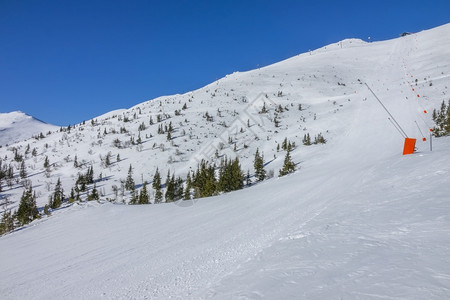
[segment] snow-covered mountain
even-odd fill
[[[38,135],[41,133],[45,134],[49,132],[58,129],[58,127],[41,121],[26,114],[20,111],[15,111],[8,113],[0,113],[0,146],[2,146],[30,138],[34,135]]]
[[[13,160],[16,153],[23,156],[28,177],[4,183],[0,199],[11,209],[16,209],[24,186],[33,186],[40,207],[47,203],[59,177],[67,195],[80,173],[84,174],[92,165],[102,202],[76,202],[0,239],[0,256],[9,258],[0,262],[0,294],[7,298],[221,298],[318,299],[357,298],[443,299],[450,294],[450,262],[447,255],[450,243],[450,186],[450,140],[446,138],[433,139],[433,152],[430,148],[429,129],[434,127],[430,112],[449,100],[450,62],[450,23],[434,29],[392,40],[370,43],[354,39],[345,40],[257,70],[233,73],[200,89],[181,95],[165,96],[122,110],[112,112],[66,130],[54,132],[40,139],[27,140],[0,149],[3,164],[12,165],[17,174],[21,164]],[[144,181],[151,182],[157,167],[164,178],[168,171],[184,178],[203,159],[219,164],[221,157],[239,157],[243,169],[253,175],[253,159],[257,148],[264,154],[266,170],[276,176],[249,188],[215,197],[155,205],[117,205],[130,200],[130,193],[120,191],[131,164],[138,190]],[[277,178],[287,152],[277,149],[286,138],[296,145],[291,154],[297,170],[293,175]],[[404,131],[408,137],[417,139],[415,155],[402,156]],[[313,137],[321,133],[328,143],[306,146],[301,142],[306,133]],[[373,90],[390,114],[378,102],[365,83]],[[174,127],[169,140],[165,128]],[[50,167],[43,167],[47,157]]]

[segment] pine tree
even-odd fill
[[[141,136],[139,131],[137,142],[138,145],[139,143],[139,146],[142,142]]]
[[[206,160],[202,160],[193,176],[192,185],[194,189],[194,198],[204,197],[208,197],[214,195],[218,191],[220,191],[221,182],[216,182],[215,173],[215,165],[210,165]]]
[[[263,106],[260,112],[258,113],[263,114],[268,112],[264,101]]]
[[[72,186],[70,194],[68,201],[69,203],[73,203],[75,200],[76,199],[75,192],[74,188]]]
[[[183,198],[183,181],[179,175],[175,181],[175,186],[174,191],[175,189],[174,196],[174,201],[179,200]]]
[[[282,144],[282,149],[286,151],[288,148],[288,142],[287,138],[285,138]]]
[[[148,195],[147,186],[147,181],[145,181],[139,195],[139,199],[138,203],[141,204],[149,204],[150,202],[149,193]]]
[[[278,128],[279,126],[279,121],[277,117],[277,115],[275,115],[273,120],[274,124],[274,126]]]
[[[188,172],[186,180],[186,185],[184,190],[183,199],[186,200],[190,200],[191,198],[191,192],[192,184],[190,172]]]
[[[167,203],[170,202],[174,201],[175,197],[175,179],[174,175],[170,176],[170,171],[169,169],[167,176],[165,184],[166,190],[165,196],[165,200]]]
[[[2,218],[0,222],[0,235],[1,235],[14,230],[14,217],[10,210],[5,210],[3,213]]]
[[[314,144],[320,144],[318,143],[325,144],[326,142],[326,141],[322,134],[320,133],[315,137]]]
[[[77,161],[77,157],[75,154],[74,163],[74,167],[77,168],[79,167],[78,160]]]
[[[90,168],[89,168],[85,177],[86,177],[86,184],[93,184],[94,182],[94,172],[92,164]]]
[[[44,162],[44,168],[47,168],[45,169],[49,168],[50,164],[48,157],[49,156],[46,156]]]
[[[27,174],[26,169],[25,162],[26,161],[22,160],[20,168],[20,177],[23,178],[21,179],[26,178]]]
[[[154,176],[153,179],[152,187],[155,191],[155,203],[159,203],[162,202],[161,182],[161,177],[158,168],[157,168]]]
[[[247,187],[251,186],[252,181],[251,180],[249,171],[248,169],[247,174],[245,180],[246,181],[246,185]]]
[[[222,161],[219,171],[219,179],[217,185],[217,191],[222,192],[228,192],[244,188],[244,179],[245,177],[243,172],[242,172],[238,157],[234,160],[230,160],[226,159]]]
[[[30,188],[24,191],[16,214],[17,219],[21,225],[24,225],[29,223],[35,219],[39,217],[39,215],[36,203],[36,198],[35,193],[34,195],[31,187]]]
[[[97,200],[99,200],[99,196],[98,191],[96,187],[96,184],[94,184],[93,188],[90,195],[88,197],[88,201]]]
[[[295,171],[295,163],[291,160],[290,151],[291,150],[288,150],[285,157],[283,166],[279,173],[279,177],[286,175]]]
[[[108,152],[105,158],[105,163],[106,167],[110,166],[111,164],[111,152]]]
[[[263,181],[266,177],[266,172],[264,168],[264,161],[263,156],[259,154],[259,150],[258,147],[255,154],[254,165],[255,173],[255,177],[257,180],[258,181]]]
[[[309,133],[307,133],[306,135],[305,133],[303,140],[302,139],[303,144],[307,146],[311,145],[311,139]]]
[[[62,188],[60,178],[58,178],[53,195],[50,200],[49,206],[53,209],[59,208],[61,205],[64,199],[64,192]]]
[[[125,184],[125,189],[129,191],[133,191],[135,188],[135,183],[133,177],[133,173],[131,163],[130,165],[127,178]]]

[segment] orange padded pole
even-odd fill
[[[404,148],[403,151],[403,155],[412,154],[414,153],[415,143],[416,143],[416,139],[409,138],[405,138]]]

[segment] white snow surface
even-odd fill
[[[261,69],[229,75],[201,89],[186,94],[158,98],[97,120],[96,124],[79,125],[70,132],[55,133],[41,140],[26,141],[12,145],[23,150],[28,143],[40,151],[37,157],[27,156],[28,173],[41,205],[45,204],[57,179],[61,178],[67,194],[73,185],[77,172],[84,172],[92,163],[97,175],[102,171],[103,179],[96,184],[105,193],[100,202],[83,202],[70,205],[0,238],[0,298],[5,299],[338,299],[449,299],[450,292],[450,137],[433,139],[433,152],[429,148],[429,130],[433,125],[430,114],[444,100],[449,101],[450,67],[450,24],[394,40],[371,43],[348,39]],[[133,165],[136,182],[150,181],[157,166],[163,175],[169,170],[183,176],[205,156],[215,157],[207,146],[225,133],[225,145],[219,154],[238,155],[244,169],[252,172],[253,156],[257,147],[264,153],[267,171],[275,170],[275,177],[243,190],[208,198],[154,205],[120,205],[129,195],[115,200],[110,187],[125,178],[129,164]],[[417,139],[416,154],[402,156],[403,138],[390,122],[386,113],[363,83],[368,83],[409,136]],[[280,178],[276,177],[284,159],[284,151],[276,152],[276,146],[286,137],[297,145],[291,156],[297,164],[296,173]],[[173,142],[165,142],[165,135],[157,135],[156,114],[169,113],[176,131]],[[125,140],[137,135],[137,128],[142,121],[149,126],[142,134],[143,147],[128,146],[118,149],[112,145],[114,139]],[[0,199],[15,209],[23,189],[18,182],[11,187],[4,186]],[[303,146],[301,140],[306,132],[313,135],[323,133],[328,142],[324,145]],[[102,168],[99,157],[109,152],[122,158],[108,168]],[[279,113],[280,127],[274,127],[272,120],[274,108],[281,104],[290,110]],[[127,126],[128,134],[102,134],[105,130]],[[53,164],[51,172],[44,172],[42,164],[46,155]],[[78,169],[73,167],[74,154],[87,165]],[[11,159],[11,148],[2,147],[0,157]],[[237,153],[226,142],[229,135],[237,142]],[[269,115],[257,114],[264,102],[269,109]],[[215,119],[211,123],[203,117],[206,111]],[[130,122],[119,121],[119,116],[129,116]],[[150,115],[156,124],[148,125]],[[174,116],[174,110],[180,110],[180,116]],[[185,102],[189,109],[180,109]],[[245,127],[248,119],[252,127]],[[303,111],[296,109],[302,103]]]
[[[28,139],[33,136],[41,133],[45,134],[49,131],[53,131],[59,128],[58,127],[41,121],[20,111],[13,111],[15,112],[4,113],[0,113],[0,146],[14,143],[23,140]]]

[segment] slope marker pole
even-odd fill
[[[397,127],[398,127],[402,134],[404,138],[405,138],[409,137],[407,135],[395,119],[389,111],[384,105],[381,101],[372,90],[368,85],[369,84],[365,83],[366,86],[369,90],[374,96],[380,104],[385,110],[392,119],[393,123],[394,121]]]

